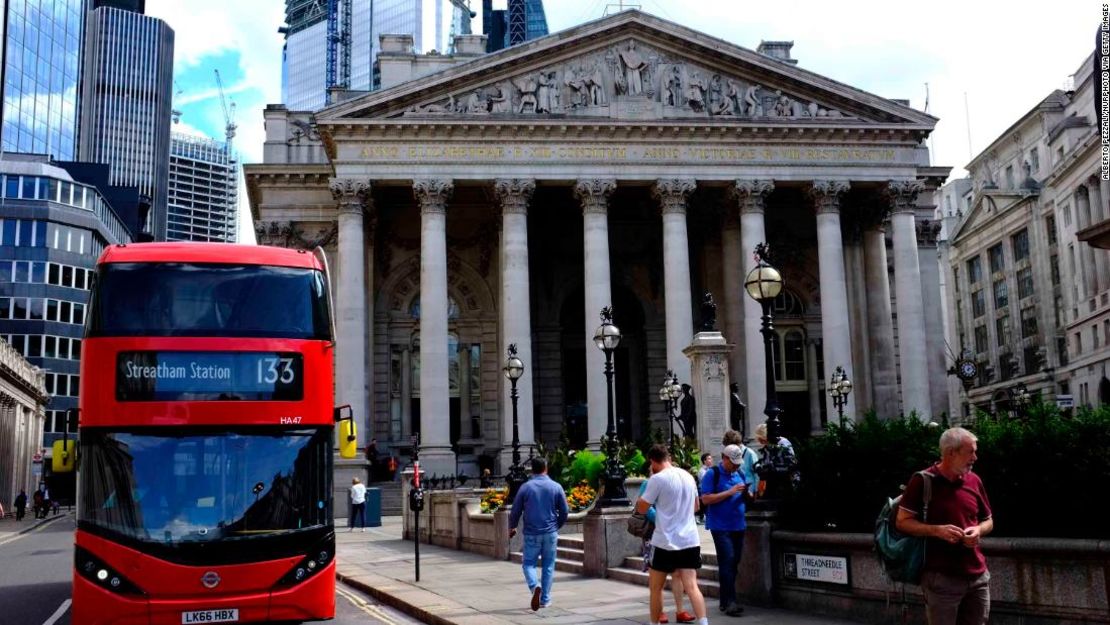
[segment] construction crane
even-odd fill
[[[327,23],[327,36],[326,85],[328,89],[333,87],[350,88],[351,68],[351,33],[352,11],[351,0],[328,0]]]
[[[171,105],[171,118],[173,124],[178,124],[182,115],[182,111],[178,108]],[[183,91],[176,80],[173,80],[174,88],[173,100],[177,100],[178,97],[182,95]]]
[[[221,77],[218,68],[214,70],[225,120],[226,151],[230,156],[232,141],[236,133],[237,125],[234,121],[235,104],[233,100],[229,107],[227,102]]]

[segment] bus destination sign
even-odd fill
[[[116,401],[230,401],[243,400],[266,401],[297,401],[303,398],[303,362],[301,354],[281,352],[231,352],[136,351],[119,353],[117,360]]]

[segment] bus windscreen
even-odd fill
[[[204,337],[278,338],[330,340],[331,334],[325,281],[322,272],[304,268],[226,264],[156,263],[109,263],[100,267],[87,336]]]
[[[220,431],[166,432],[149,428],[131,431],[88,430],[82,433],[81,446],[83,457],[79,502],[81,522],[134,541],[158,543],[199,542],[277,534],[321,526],[330,522],[330,481],[326,456],[331,453],[331,430]]]

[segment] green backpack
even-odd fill
[[[875,546],[882,569],[891,581],[915,584],[919,583],[925,559],[925,550],[926,538],[906,535],[896,530],[895,523],[902,495],[887,500],[876,521],[874,534]],[[931,476],[925,471],[918,471],[923,479],[923,510],[920,521],[925,522],[931,497]]]

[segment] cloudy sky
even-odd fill
[[[934,164],[954,166],[953,175],[961,175],[963,165],[1052,90],[1065,87],[1093,47],[1102,4],[1094,0],[1012,1],[938,0],[918,3],[858,0],[831,2],[784,0],[746,2],[739,0],[640,0],[642,10],[754,50],[761,40],[794,40],[793,54],[800,66],[883,97],[909,99],[915,108],[924,109],[928,90],[928,112],[940,119],[931,141]],[[261,161],[263,137],[262,108],[280,101],[282,0],[147,0],[147,13],[165,20],[176,32],[175,58],[176,106],[184,115],[176,130],[223,138],[224,119],[212,70],[219,68],[228,98],[235,103],[236,147],[245,163]],[[611,0],[544,0],[550,31],[555,32],[602,16],[617,5]],[[253,241],[246,198],[242,197],[240,228]]]

